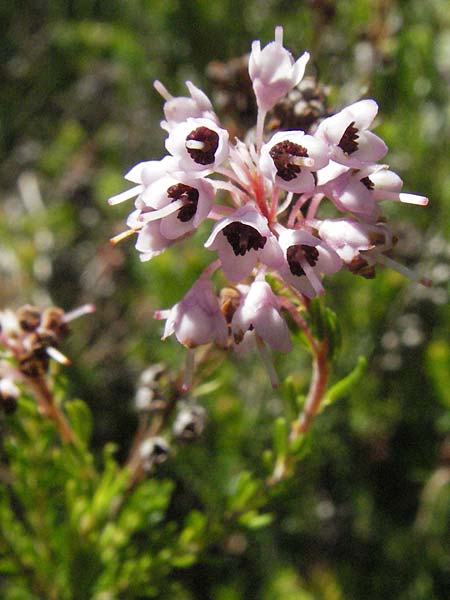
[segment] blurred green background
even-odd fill
[[[180,1],[11,0],[1,3],[0,86],[0,307],[17,307],[27,301],[44,307],[54,302],[67,310],[89,301],[98,306],[96,315],[77,322],[64,349],[74,362],[67,374],[72,395],[86,399],[95,417],[94,445],[98,448],[111,439],[119,445],[119,456],[125,456],[136,424],[133,396],[140,371],[159,359],[174,367],[184,360],[184,352],[172,339],[160,343],[161,324],[151,319],[155,308],[168,308],[182,296],[211,255],[193,240],[142,265],[130,239],[113,248],[108,239],[121,230],[130,206],[107,207],[106,198],[128,187],[122,176],[134,163],[163,156],[162,103],[151,84],[160,78],[173,93],[185,94],[184,80],[191,79],[208,93],[214,92],[205,72],[211,60],[226,60],[248,53],[252,39],[272,40],[275,24],[284,25],[285,45],[297,56],[306,48],[313,54],[307,72],[329,87],[330,107],[337,109],[362,97],[374,97],[380,105],[379,132],[391,149],[386,161],[403,177],[406,191],[429,196],[429,208],[393,204],[385,207],[393,230],[398,234],[397,259],[434,280],[434,288],[425,289],[383,269],[372,282],[342,272],[327,281],[327,304],[337,313],[343,330],[343,347],[335,367],[335,379],[350,371],[360,354],[369,358],[368,374],[351,396],[328,411],[317,421],[310,450],[295,475],[271,500],[272,524],[255,533],[230,524],[229,535],[208,549],[196,565],[175,573],[182,598],[236,600],[447,599],[450,587],[449,523],[450,507],[450,373],[448,286],[450,270],[450,2],[443,0],[313,0],[300,2],[216,0]],[[178,452],[163,468],[163,475],[176,482],[170,518],[181,518],[192,506],[213,515],[223,511],[223,497],[240,468],[259,471],[262,451],[270,444],[273,419],[284,411],[277,393],[271,390],[259,363],[251,357],[237,361],[232,355],[216,374],[220,387],[201,397],[211,417],[203,440]],[[301,347],[276,364],[282,378],[291,375],[307,389],[310,361]]]

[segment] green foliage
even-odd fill
[[[313,335],[320,341],[327,340],[329,358],[333,359],[341,347],[342,337],[339,321],[337,315],[328,307],[326,307],[322,298],[316,296],[310,303],[308,315]]]
[[[139,594],[146,594],[150,597],[159,597],[161,581],[172,569],[193,565],[203,544],[206,523],[203,515],[196,510],[187,514],[184,524],[178,525],[167,520],[167,510],[173,491],[173,483],[163,479],[146,479],[133,489],[129,469],[120,466],[114,457],[114,445],[106,445],[100,467],[96,467],[92,455],[83,442],[75,446],[58,444],[55,430],[44,422],[30,399],[22,398],[16,416],[4,423],[5,443],[4,458],[8,457],[0,504],[1,524],[0,567],[8,582],[3,598],[55,598],[62,599],[81,598],[134,597]],[[66,407],[72,424],[80,437],[87,435],[91,414],[82,401],[72,401]]]
[[[359,357],[356,365],[349,374],[329,388],[322,403],[322,409],[342,398],[344,398],[349,395],[352,391],[361,381],[367,369],[367,360],[363,357]]]

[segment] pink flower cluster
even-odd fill
[[[427,198],[401,192],[402,181],[388,166],[378,162],[387,154],[387,145],[371,129],[379,107],[373,99],[360,100],[322,121],[312,135],[300,130],[278,132],[264,141],[265,114],[301,81],[310,55],[305,52],[296,62],[282,43],[283,29],[277,26],[274,40],[261,50],[260,41],[254,41],[249,61],[249,71],[258,107],[255,143],[229,139],[229,134],[221,125],[208,97],[191,82],[186,82],[190,97],[173,97],[159,81],[154,86],[165,99],[163,128],[168,134],[165,144],[168,154],[160,160],[139,163],[124,176],[136,186],[109,199],[110,205],[135,197],[135,209],[128,217],[129,230],[112,239],[115,243],[132,233],[137,233],[136,247],[143,261],[150,260],[170,246],[192,234],[206,218],[214,223],[204,246],[218,256],[180,301],[170,310],[157,312],[156,317],[166,319],[164,338],[172,334],[189,349],[211,342],[245,352],[254,342],[266,359],[268,347],[286,353],[292,348],[288,328],[282,314],[283,296],[276,295],[266,279],[267,273],[281,282],[288,294],[301,301],[324,293],[322,277],[346,268],[365,277],[373,277],[375,263],[383,263],[409,275],[408,271],[385,254],[396,241],[387,227],[379,203],[386,200],[426,206]],[[210,278],[219,267],[231,284],[218,295]],[[324,200],[333,203],[337,217],[321,219],[316,213]]]

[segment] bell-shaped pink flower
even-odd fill
[[[246,290],[240,304],[233,316],[231,323],[231,329],[237,349],[247,332],[253,332],[274,349],[286,353],[292,349],[288,326],[280,313],[280,304],[267,281],[255,280],[249,287],[245,286]],[[245,349],[249,348],[246,341]],[[244,291],[244,286],[239,287]]]
[[[403,181],[396,173],[388,169],[387,165],[379,165],[360,171],[365,177],[364,182],[368,187],[372,189],[373,196],[376,201],[388,200],[417,205],[422,206],[426,206],[429,201],[427,197],[414,194],[401,192]]]
[[[157,80],[154,83],[154,87],[166,101],[163,109],[166,120],[161,122],[161,127],[169,132],[173,127],[189,118],[206,118],[218,122],[218,119],[215,113],[211,102],[205,93],[197,87],[190,81],[186,81],[186,86],[190,94],[190,97],[181,96],[177,97],[172,96],[161,82]]]
[[[355,273],[372,266],[377,260],[377,256],[393,246],[393,236],[387,227],[383,224],[372,224],[364,223],[348,218],[339,219],[324,219],[318,226],[318,234],[339,256],[348,268]]]
[[[136,250],[140,253],[139,257],[142,262],[148,261],[162,253],[165,250],[177,241],[174,239],[168,239],[161,234],[159,222],[154,221],[146,224],[139,230],[135,246]],[[129,219],[128,223],[138,223]],[[136,211],[140,215],[142,211]]]
[[[177,239],[181,238],[194,231],[209,214],[214,200],[215,190],[212,184],[208,180],[200,178],[194,178],[186,174],[177,173],[177,177],[166,175],[145,188],[136,201],[137,210],[129,216],[127,224],[130,228],[139,231],[136,247],[138,251],[142,253],[141,260],[148,260],[159,254]]]
[[[218,301],[208,277],[201,276],[194,284],[182,299],[170,311],[160,311],[155,314],[156,318],[166,318],[163,339],[174,333],[179,342],[190,349],[213,341],[222,347],[227,346],[228,330],[225,318],[220,309]]]
[[[385,165],[372,165],[359,169],[351,169],[321,187],[322,191],[331,199],[338,209],[355,213],[376,222],[381,213],[377,203],[382,200],[389,200],[420,205],[426,205],[429,201],[425,197],[412,194],[400,193],[403,183],[400,177]]]
[[[266,219],[254,206],[247,204],[223,219],[216,223],[211,234],[206,242],[205,247],[211,250],[217,250],[225,276],[233,282],[238,282],[250,274],[258,260],[269,267],[277,268],[283,261],[282,253],[276,238],[270,230]]]
[[[352,212],[375,220],[380,216],[380,211],[378,207],[373,193],[374,185],[364,170],[348,170],[320,188],[327,197],[330,198],[338,209],[344,212]]]
[[[369,130],[378,110],[378,104],[373,99],[365,99],[354,103],[334,115],[323,120],[314,135],[329,145],[330,158],[339,163],[357,168],[378,160],[386,154],[388,149],[384,141]]]
[[[386,225],[362,223],[352,219],[327,219],[315,225],[321,238],[326,240],[328,244],[332,246],[352,273],[368,278],[373,278],[375,274],[375,264],[380,263],[398,272],[409,279],[429,287],[433,284],[430,279],[421,276],[407,267],[398,263],[384,253],[395,244],[395,239]]]
[[[138,163],[127,172],[124,177],[128,180],[146,186],[150,185],[160,178],[176,170],[178,164],[172,156],[166,156],[159,160],[146,161]]]
[[[310,55],[306,51],[296,62],[290,53],[283,45],[283,28],[279,25],[275,30],[275,40],[267,45],[261,51],[261,44],[259,40],[253,41],[249,62],[249,74],[252,81],[258,107],[265,112],[269,110],[301,81]]]
[[[212,120],[203,118],[190,118],[175,126],[170,132],[166,142],[166,149],[178,160],[179,169],[187,172],[198,171],[212,171],[226,160],[229,152],[228,143],[229,134]]]
[[[168,175],[156,181],[139,196],[135,205],[142,210],[140,220],[145,223],[156,220],[160,221],[161,234],[168,239],[176,239],[197,228],[202,221],[208,216],[213,204],[215,193],[215,188],[209,180],[202,178],[195,178],[187,174],[177,173],[177,177]]]
[[[109,205],[115,205],[136,197],[142,193],[146,188],[159,179],[172,172],[178,169],[178,165],[176,159],[171,156],[167,156],[160,160],[147,161],[141,162],[132,167],[125,175],[125,179],[137,184],[136,186],[113,196],[108,199]]]
[[[324,242],[307,231],[287,229],[278,225],[279,236],[278,241],[284,255],[284,261],[278,271],[284,280],[309,298],[313,298],[317,295],[323,294],[324,290],[321,280],[322,274],[333,274],[342,268],[342,261],[334,250]]]
[[[260,167],[262,173],[280,188],[291,192],[298,193],[310,192],[314,190],[315,184],[314,172],[328,165],[328,147],[324,142],[299,130],[297,131],[287,131],[275,133],[268,143],[264,144],[261,150]]]

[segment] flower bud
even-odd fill
[[[265,111],[269,110],[301,81],[310,56],[307,51],[295,62],[291,54],[283,45],[283,27],[277,27],[275,31],[275,40],[267,45],[261,51],[261,45],[259,39],[253,42],[249,63],[249,74],[252,81],[258,107]]]

